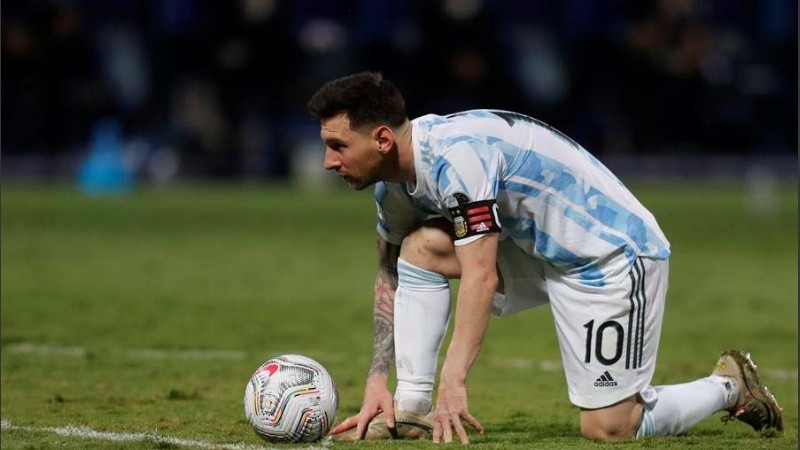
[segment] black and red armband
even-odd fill
[[[461,197],[457,193],[454,197],[458,200],[458,205],[450,208],[449,211],[453,220],[455,241],[473,236],[501,231],[497,205],[495,200],[486,200],[469,202],[466,196],[461,193]]]

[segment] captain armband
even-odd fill
[[[480,201],[468,202],[460,203],[454,207],[448,208],[453,221],[455,241],[473,236],[491,233],[500,232],[501,228],[498,213],[498,207],[495,200],[484,200]]]

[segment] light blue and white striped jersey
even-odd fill
[[[603,278],[602,263],[609,256],[624,253],[630,265],[637,256],[666,260],[670,254],[669,244],[653,216],[614,175],[585,149],[555,129],[535,119],[513,112],[489,110],[473,110],[444,116],[428,115],[412,120],[412,142],[416,175],[416,183],[378,182],[375,187],[375,198],[378,209],[378,234],[389,242],[400,245],[404,236],[423,220],[443,216],[453,220],[449,212],[455,195],[467,196],[470,202],[495,199],[502,238],[510,238],[524,251],[570,272],[582,272],[581,279],[598,281]],[[462,245],[480,237],[455,240],[457,245]]]

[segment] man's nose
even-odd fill
[[[328,148],[326,148],[324,159],[324,169],[329,170],[335,169],[340,166],[340,162],[335,152]]]

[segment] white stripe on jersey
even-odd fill
[[[486,179],[486,172],[482,163],[477,154],[471,150],[471,148],[469,144],[465,142],[459,142],[449,149],[447,153],[452,155],[460,160],[459,171],[458,173],[465,179]]]

